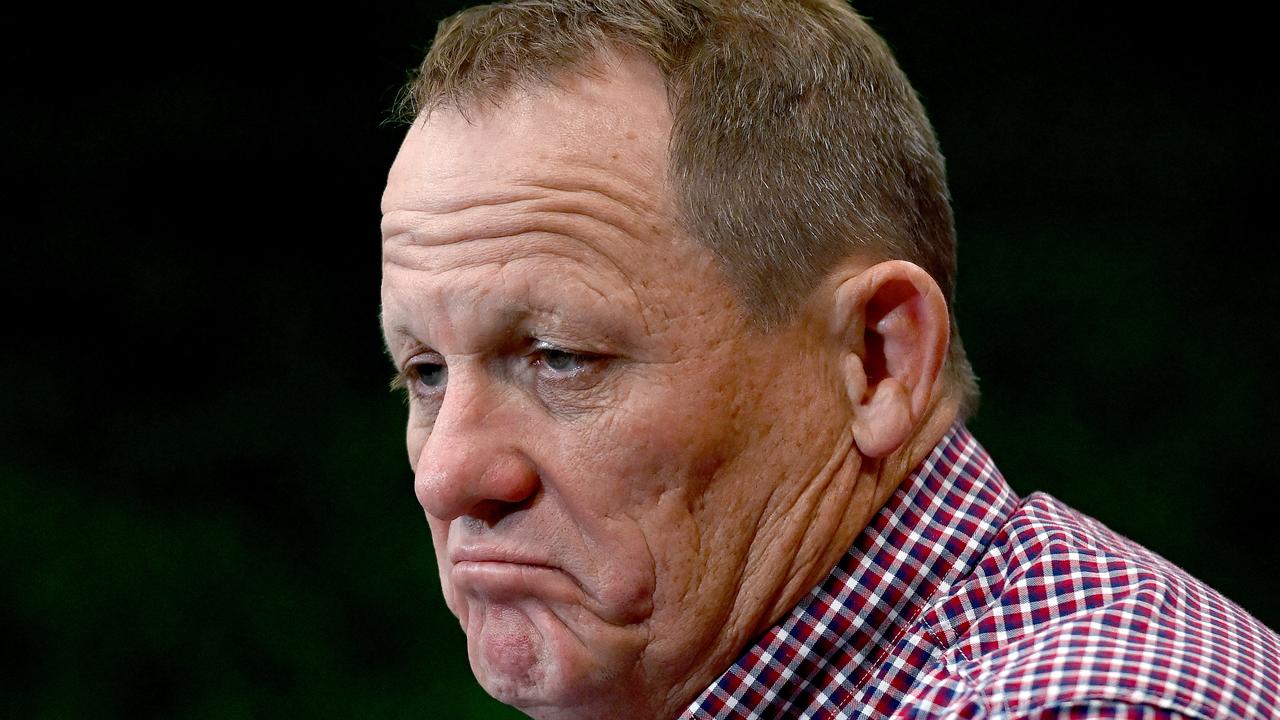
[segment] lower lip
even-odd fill
[[[453,564],[450,575],[453,584],[460,590],[493,598],[509,598],[534,595],[554,597],[563,596],[567,600],[576,586],[562,570],[548,566],[496,561],[461,561]]]

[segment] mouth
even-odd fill
[[[577,583],[568,573],[545,558],[524,552],[493,548],[459,547],[449,553],[450,578],[455,587],[465,593],[484,597],[491,600],[501,599],[508,600],[536,596],[551,600],[571,601],[580,588]]]
[[[630,591],[617,598],[601,598],[572,565],[567,568],[549,555],[526,548],[481,547],[459,544],[450,548],[447,554],[448,567],[447,578],[452,590],[462,597],[484,605],[504,605],[528,609],[533,606],[569,608],[586,611],[612,625],[628,625],[647,618],[652,612],[651,597],[633,597]]]
[[[572,603],[579,598],[580,588],[576,581],[559,568],[523,559],[463,559],[453,562],[450,571],[450,579],[456,589],[467,595],[493,601],[515,601],[534,598],[557,603]]]

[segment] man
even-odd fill
[[[489,693],[539,718],[804,717],[1263,717],[1276,707],[1280,641],[1246,613],[1164,561],[1043,494],[1019,500],[962,423],[976,403],[976,389],[949,308],[955,269],[954,235],[940,154],[918,100],[881,40],[839,0],[528,0],[468,10],[443,23],[410,93],[415,119],[391,171],[383,202],[383,319],[387,345],[411,400],[407,439],[417,495],[431,527],[445,599],[466,632],[472,670]]]

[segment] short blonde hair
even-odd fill
[[[931,274],[950,303],[954,303],[956,240],[943,159],[920,101],[883,40],[841,0],[515,0],[469,8],[441,22],[433,44],[403,96],[402,110],[411,118],[443,106],[461,110],[498,99],[515,87],[551,84],[564,72],[590,73],[592,60],[619,45],[645,54],[665,76],[673,121],[668,170],[685,228],[711,248],[757,321],[766,328],[786,322],[824,277],[853,252],[912,261]],[[976,409],[979,388],[962,346],[952,308],[950,348],[945,373],[965,419]]]

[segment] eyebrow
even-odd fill
[[[591,313],[576,313],[567,318],[553,311],[523,303],[517,303],[501,309],[499,318],[493,318],[483,333],[489,339],[482,341],[488,344],[500,344],[524,332],[521,328],[527,323],[533,322],[546,325],[538,333],[549,332],[553,337],[566,330],[572,335],[575,328],[598,338],[617,351],[636,351],[635,338],[625,331],[614,319]],[[427,341],[407,322],[399,321],[384,329],[384,351],[394,365],[398,363],[391,347],[399,341],[407,341],[411,344],[430,347],[431,343]]]
[[[409,323],[398,322],[384,329],[383,338],[385,351],[390,357],[392,354],[391,343],[398,339],[407,340],[417,344],[428,345],[418,334]],[[525,304],[521,303],[504,309],[500,322],[506,333],[530,317],[538,315],[538,310]],[[380,309],[380,322],[385,322],[384,310]]]
[[[384,325],[385,319],[382,308],[379,312],[380,325],[384,326],[383,338],[384,350],[389,356],[391,353],[391,343],[393,339],[405,339],[420,342],[417,336],[411,328],[406,324],[402,323],[398,323],[388,328]]]

